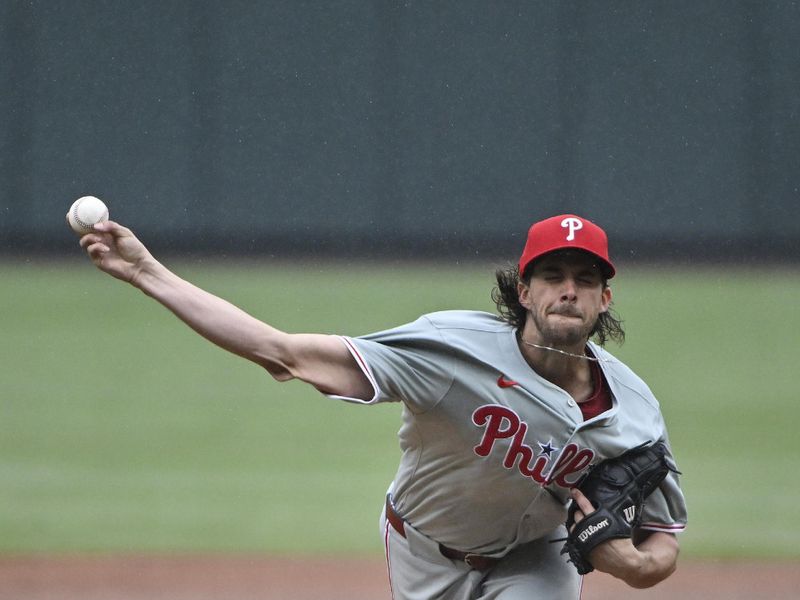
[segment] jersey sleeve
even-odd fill
[[[685,530],[687,522],[687,509],[685,499],[680,486],[678,473],[670,472],[658,488],[645,501],[640,529],[670,533],[678,533]],[[667,459],[674,465],[674,459],[670,451]]]
[[[612,358],[612,362],[607,363],[606,369],[619,389],[630,391],[643,402],[629,402],[625,408],[639,424],[647,423],[643,431],[644,439],[657,440],[664,443],[668,450],[667,459],[671,465],[676,466],[669,441],[666,425],[657,400],[647,384],[625,365],[615,359],[602,348],[592,344],[592,348],[596,355],[605,358]],[[687,511],[686,502],[680,484],[679,474],[670,472],[658,488],[645,500],[640,528],[647,530],[677,533],[684,530],[687,522]]]
[[[368,404],[383,402],[404,402],[412,412],[419,413],[432,408],[444,397],[451,386],[454,378],[455,362],[452,348],[446,343],[441,333],[424,315],[416,321],[393,329],[356,338],[341,337],[374,390],[374,396],[368,401],[333,395],[329,397],[346,401]]]

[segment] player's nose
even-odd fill
[[[577,288],[574,281],[570,278],[565,278],[562,285],[561,296],[561,301],[575,302],[577,299]]]

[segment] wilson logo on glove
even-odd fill
[[[609,526],[609,519],[605,519],[596,525],[590,525],[583,531],[578,535],[579,542],[586,542],[591,536]]]
[[[631,506],[623,509],[623,515],[627,523],[632,523],[635,521],[636,511],[636,506]]]

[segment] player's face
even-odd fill
[[[529,312],[530,317],[526,325],[526,340],[533,341],[530,337],[537,337],[541,343],[558,347],[583,346],[588,339],[600,313],[607,311],[611,301],[611,290],[606,286],[600,269],[591,255],[583,252],[557,252],[540,258],[535,264],[529,285],[520,284],[520,302]]]

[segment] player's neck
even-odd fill
[[[593,385],[591,373],[591,363],[585,356],[586,340],[582,344],[561,347],[551,344],[527,329],[518,333],[518,340],[521,353],[530,366],[542,377],[568,392],[576,401],[580,402],[590,397],[593,391]]]

